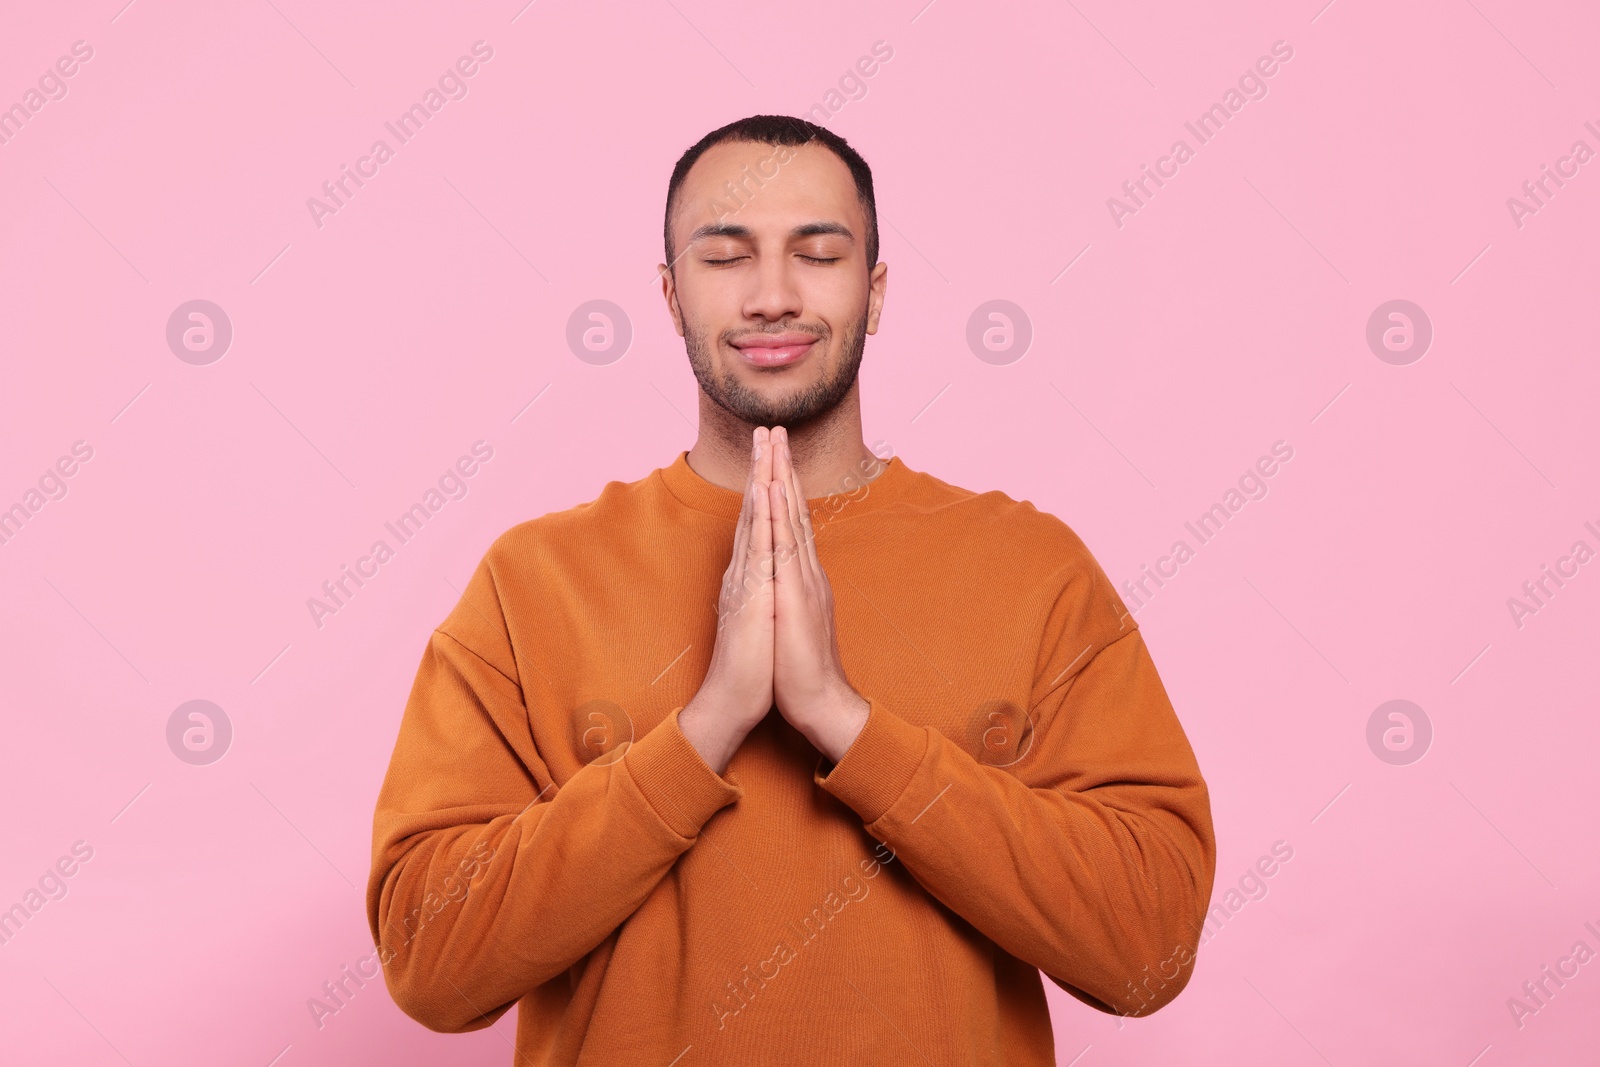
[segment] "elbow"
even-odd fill
[[[1075,953],[1063,952],[1058,958],[1040,963],[1040,969],[1055,984],[1089,1006],[1104,1013],[1133,1018],[1149,1016],[1176,999],[1192,978],[1198,950],[1198,934],[1174,922],[1159,930],[1152,929],[1145,937],[1130,936],[1134,931],[1124,929],[1120,942],[1125,948],[1122,952],[1108,953],[1097,966],[1086,970]]]
[[[441,1033],[466,1033],[492,1025],[511,1005],[481,1007],[483,967],[459,966],[460,953],[453,951],[445,929],[425,929],[428,914],[421,908],[406,912],[385,898],[377,904],[374,929],[379,932],[378,959],[391,1000],[409,1017],[430,1030]]]
[[[427,893],[419,900],[407,895],[399,862],[381,872],[375,870],[368,889],[369,915],[384,981],[392,1001],[411,1019],[438,1033],[464,1033],[491,1026],[511,1004],[483,1006],[483,968],[457,962],[463,957],[455,945],[455,914],[439,920],[447,904],[464,899],[465,886],[459,892]]]
[[[1121,963],[1097,975],[1095,981],[1085,981],[1081,975],[1074,983],[1049,970],[1044,972],[1058,986],[1089,1006],[1102,1012],[1132,1018],[1141,1018],[1152,1014],[1173,1001],[1188,983],[1193,971],[1195,947],[1191,942],[1180,941],[1165,951],[1155,951],[1141,957],[1130,954]]]
[[[1154,1013],[1173,1001],[1187,985],[1193,972],[1195,946],[1185,941],[1181,941],[1169,947],[1165,956],[1141,965],[1140,969],[1124,982],[1118,991],[1114,1009],[1117,1013],[1135,1017],[1143,1017]]]
[[[1191,981],[1203,935],[1214,867],[1214,848],[1207,823],[1204,828],[1174,842],[1162,834],[1153,838],[1164,846],[1150,854],[1161,859],[1143,882],[1152,891],[1140,910],[1140,920],[1124,927],[1122,942],[1134,948],[1123,956],[1109,1011],[1139,1018],[1156,1012],[1177,998]]]
[[[1144,922],[1124,922],[1103,942],[1107,949],[1100,966],[1087,975],[1080,971],[1076,991],[1060,978],[1053,979],[1089,1005],[1106,1013],[1135,1018],[1151,1015],[1173,1001],[1187,986],[1194,972],[1203,929],[1189,917],[1191,913],[1184,909],[1164,910],[1157,915],[1148,916]]]
[[[1200,943],[1201,927],[1191,920],[1186,921],[1175,914],[1152,925],[1147,938],[1140,940],[1138,952],[1127,955],[1121,962],[1123,971],[1113,992],[1111,1012],[1137,1017],[1148,1016],[1175,1000],[1188,984],[1193,974]]]
[[[462,991],[462,980],[451,975],[441,960],[428,965],[414,958],[402,964],[403,952],[397,956],[386,949],[383,955],[389,957],[383,968],[387,988],[394,1003],[410,1018],[431,1031],[452,1034],[469,1032],[491,1026],[504,1012],[504,1008],[485,1014],[472,1005]]]

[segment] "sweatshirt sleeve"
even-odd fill
[[[571,709],[527,707],[488,566],[481,565],[456,612],[431,634],[403,713],[393,754],[377,800],[366,911],[390,994],[405,1013],[436,1032],[462,1032],[490,1026],[522,996],[579,962],[634,912],[717,811],[744,795],[736,779],[713,772],[679,730],[677,708],[653,729],[555,783],[534,744],[529,714],[563,715]]]
[[[914,725],[869,693],[869,719],[835,767],[821,760],[814,781],[859,813],[869,833],[890,845],[922,887],[1005,951],[1035,966],[1077,999],[1107,1013],[1146,1015],[1174,999],[1189,980],[1214,877],[1215,847],[1207,786],[1139,630],[1115,598],[1096,563],[1068,582],[1049,612],[1019,758],[1006,767],[989,765],[935,728]]]

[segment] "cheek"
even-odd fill
[[[720,337],[721,331],[713,328],[703,309],[692,305],[680,304],[682,310],[685,338],[691,349],[702,353],[705,360],[718,360],[723,358]]]
[[[814,290],[806,293],[797,319],[812,329],[819,328],[823,331],[817,343],[831,360],[839,355],[853,327],[857,310],[850,298],[843,298],[835,292]]]
[[[713,351],[723,349],[732,354],[732,347],[723,345],[722,338],[746,328],[742,304],[735,294],[710,291],[701,291],[688,298],[680,297],[679,306],[687,333],[699,339],[704,348]]]

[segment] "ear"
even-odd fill
[[[868,334],[876,334],[886,293],[888,264],[881,260],[869,275],[869,296],[867,313],[866,330]]]
[[[681,337],[685,336],[685,332],[681,309],[676,292],[675,279],[670,269],[664,263],[660,263],[657,268],[662,280],[662,292],[677,333]]]

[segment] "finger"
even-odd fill
[[[773,533],[773,548],[775,556],[775,578],[784,585],[801,583],[804,577],[793,527],[789,515],[791,505],[788,499],[787,486],[782,478],[774,478],[772,484],[772,504],[774,519],[771,524]]]
[[[745,595],[743,591],[748,563],[748,544],[750,537],[750,526],[742,522],[736,529],[730,560],[723,577],[723,597],[719,603],[724,616],[737,611]],[[744,507],[753,513],[754,507],[752,492],[754,486],[749,486],[746,490]]]
[[[757,590],[764,588],[771,579],[773,544],[770,498],[771,484],[770,480],[758,480],[755,485],[754,496],[755,507],[749,556],[758,583]],[[765,461],[770,467],[770,455]]]
[[[787,432],[784,431],[781,438],[781,464],[787,499],[790,523],[797,537],[800,530],[799,512],[805,507],[805,500],[794,465]]]
[[[752,432],[750,444],[751,448],[746,475],[746,497],[744,503],[749,511],[753,511],[753,499],[749,494],[749,489],[755,481],[756,463],[762,449],[762,443],[758,430]],[[741,519],[748,521],[747,517],[742,510]]]
[[[800,573],[806,578],[810,577],[811,566],[808,547],[803,543],[804,533],[800,518],[807,506],[789,445],[786,430],[781,441],[781,463],[787,507],[786,512],[792,552],[798,561]]]
[[[809,503],[805,503],[799,510],[800,524],[800,534],[806,543],[806,555],[818,575],[822,573],[820,559],[817,553],[815,535]]]
[[[754,493],[756,462],[757,456],[762,449],[757,430],[752,435],[752,451],[740,513],[736,526],[732,559],[734,568],[742,568],[744,556],[748,543],[754,510]]]
[[[798,471],[793,462],[786,430],[783,437],[783,461],[787,474],[786,488],[790,502],[789,515],[801,568],[808,580],[815,580],[820,571],[820,561],[816,558],[810,525],[809,505],[799,478]]]
[[[772,477],[772,465],[773,441],[770,431],[765,427],[758,427],[756,431],[757,439],[761,445],[760,454],[754,461],[756,480],[762,482],[769,481]]]
[[[732,615],[741,610],[748,593],[749,574],[752,569],[749,558],[749,545],[752,533],[753,523],[741,523],[736,532],[734,545],[729,565],[724,576],[724,597],[722,602],[724,615]],[[744,506],[753,516],[755,509],[754,494],[755,488],[753,483],[747,487]]]
[[[778,535],[789,523],[790,505],[785,496],[771,496],[770,503],[773,508],[773,530],[774,574],[782,570],[794,551],[787,541],[781,541]],[[787,486],[790,465],[789,451],[786,446],[789,433],[783,426],[773,427],[773,478],[774,494],[778,485]]]
[[[772,561],[770,486],[772,476],[774,443],[771,433],[767,427],[757,427],[754,433],[757,444],[752,456],[752,499],[765,507],[765,511],[753,516],[752,530],[765,539],[762,543],[764,547],[758,550],[752,550],[751,565],[756,574],[756,580],[763,584],[772,580]]]
[[[771,549],[770,530],[770,507],[768,503],[768,485],[771,475],[772,440],[768,428],[759,426],[754,429],[750,469],[750,495],[752,512],[748,535],[747,557],[753,570],[760,571],[762,563]]]

